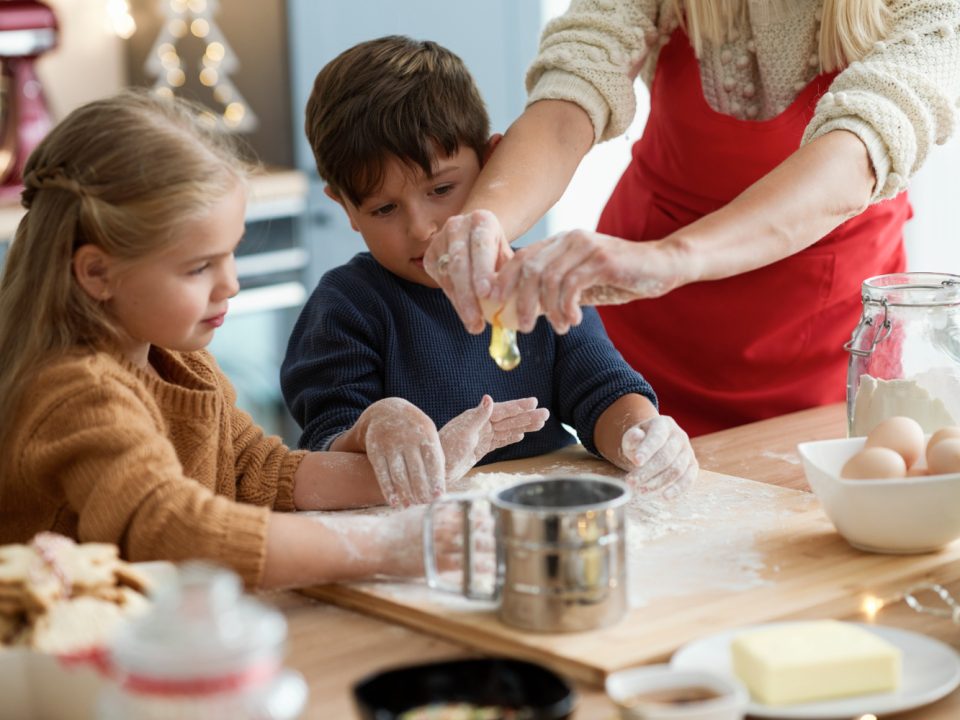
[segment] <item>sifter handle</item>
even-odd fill
[[[455,493],[442,496],[430,504],[424,516],[423,539],[424,564],[426,581],[429,588],[478,600],[495,600],[497,596],[496,588],[489,592],[475,590],[473,586],[474,573],[473,562],[473,529],[470,520],[470,511],[475,500],[487,499],[487,493]],[[458,503],[462,520],[463,543],[462,548],[462,582],[460,587],[451,583],[445,583],[441,580],[436,562],[434,537],[435,513],[440,506]]]

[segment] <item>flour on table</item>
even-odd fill
[[[775,488],[726,476],[723,481],[696,484],[681,496],[671,501],[658,497],[637,496],[628,509],[628,539],[630,603],[632,607],[641,607],[658,598],[741,590],[771,583],[763,575],[766,565],[754,542],[758,533],[776,528],[782,521],[782,511],[774,508]]]
[[[636,494],[627,507],[627,538],[629,599],[631,607],[641,607],[661,598],[736,591],[771,584],[765,576],[774,574],[779,568],[768,568],[756,543],[757,535],[782,527],[785,515],[796,511],[776,508],[779,488],[730,476],[697,483],[677,498],[668,501],[658,494]],[[457,595],[430,590],[422,580],[402,582],[385,580],[364,584],[382,595],[387,595],[407,604],[432,605],[456,612],[487,612],[496,606],[491,603],[468,600]],[[449,492],[490,494],[506,486],[547,476],[582,474],[582,469],[561,462],[535,474],[513,473],[475,473],[451,485]],[[621,478],[623,473],[612,466],[600,474]],[[363,513],[384,514],[394,512],[387,508],[371,508]],[[817,501],[812,497],[798,502],[804,509]],[[488,585],[489,578],[480,578],[478,585]],[[458,585],[459,576],[448,581]]]
[[[765,451],[761,453],[764,458],[783,461],[792,465],[800,465],[800,458],[796,452],[792,452],[780,453],[772,451]]]

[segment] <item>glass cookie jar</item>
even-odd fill
[[[947,425],[960,425],[960,275],[919,272],[882,275],[866,279],[862,284],[863,308],[861,318],[845,348],[850,353],[847,382],[847,409],[849,436],[864,436],[884,418],[899,415],[913,417],[928,434]]]
[[[292,720],[300,716],[307,698],[306,683],[300,674],[282,667],[286,622],[280,612],[243,593],[237,574],[205,563],[190,562],[179,567],[176,580],[159,587],[152,610],[123,628],[112,647],[110,680],[101,694],[97,717],[101,720],[264,720]]]

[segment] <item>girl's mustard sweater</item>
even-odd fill
[[[152,348],[150,359],[158,377],[109,352],[78,352],[41,368],[26,392],[6,454],[0,460],[0,543],[24,542],[45,529],[80,540],[115,543],[128,561],[207,559],[234,569],[250,587],[258,584],[263,570],[267,528],[271,510],[293,511],[293,476],[305,452],[288,450],[278,438],[265,436],[249,415],[235,406],[235,391],[206,351],[183,354]]]

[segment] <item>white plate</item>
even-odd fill
[[[948,694],[960,684],[960,655],[944,643],[921,634],[889,627],[856,623],[852,623],[875,634],[899,648],[902,654],[902,668],[901,687],[895,692],[859,696],[775,707],[750,701],[746,711],[750,716],[791,720],[844,720],[864,714],[895,713],[929,704]],[[704,670],[733,675],[730,644],[733,637],[745,631],[788,623],[774,623],[738,628],[696,640],[680,648],[671,658],[671,665],[678,668]]]

